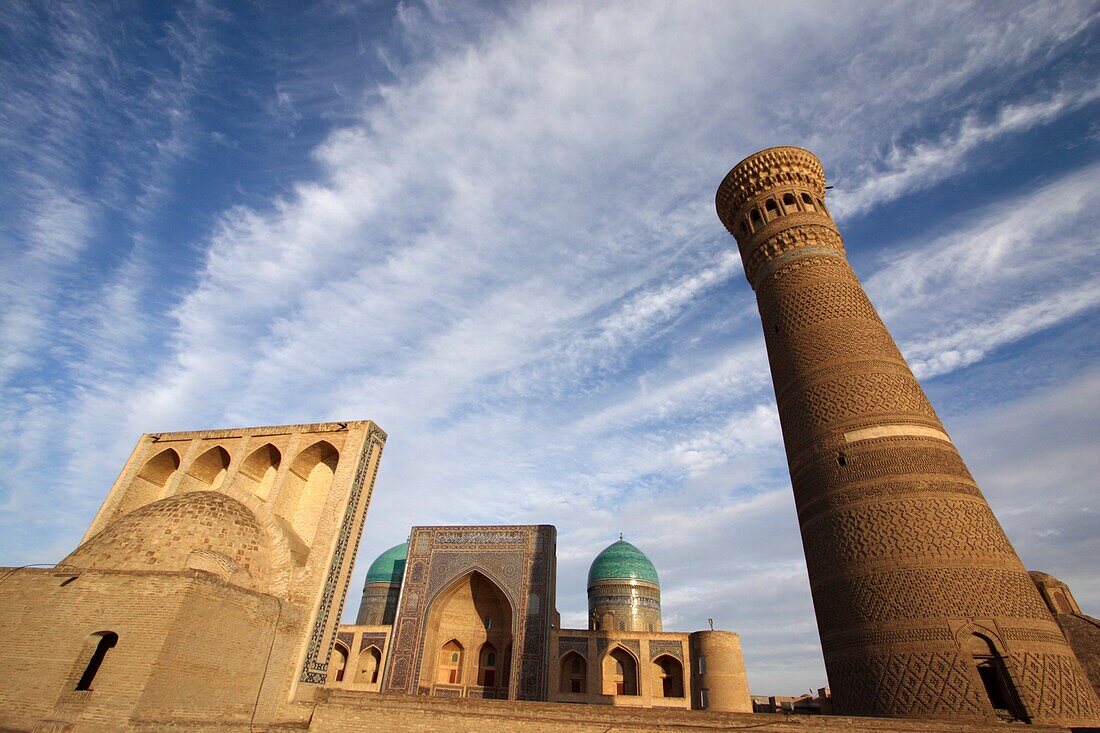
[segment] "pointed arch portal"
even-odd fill
[[[490,697],[507,697],[514,618],[513,607],[506,594],[495,582],[475,569],[457,579],[433,600],[426,616],[425,631],[425,659],[421,667],[420,686],[428,688],[461,688],[457,694]]]

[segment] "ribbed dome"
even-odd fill
[[[365,583],[385,583],[400,584],[403,577],[408,551],[408,543],[406,542],[390,548],[383,552],[370,566],[367,572]]]
[[[246,571],[251,585],[264,583],[270,574],[270,554],[268,540],[251,510],[231,497],[218,492],[204,491],[180,494],[146,505],[120,517],[75,550],[61,564],[98,569],[175,571],[190,568],[207,570],[241,583],[240,571]]]
[[[648,582],[660,586],[657,572],[651,561],[637,547],[626,541],[620,540],[607,547],[597,555],[590,568],[588,576],[588,588],[600,580],[635,580]]]

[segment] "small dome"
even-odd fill
[[[589,588],[596,582],[604,580],[634,580],[647,582],[659,586],[659,579],[654,565],[637,547],[623,540],[619,540],[601,551],[594,560],[589,571],[587,584]]]
[[[378,583],[400,584],[403,578],[408,550],[408,543],[405,542],[390,548],[383,552],[368,568],[365,584]]]
[[[91,569],[176,571],[192,568],[213,572],[234,582],[264,584],[270,572],[270,552],[267,538],[252,511],[236,500],[220,492],[202,491],[178,494],[141,507],[117,519],[76,549],[61,563]],[[244,582],[244,574],[253,582]]]

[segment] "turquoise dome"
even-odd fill
[[[660,586],[657,572],[651,561],[637,548],[623,539],[610,545],[597,555],[590,568],[588,576],[588,588],[600,580],[635,580],[648,582]]]
[[[408,543],[406,542],[390,548],[383,552],[370,566],[367,572],[365,583],[385,583],[400,584],[403,578],[408,550]]]

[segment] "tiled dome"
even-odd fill
[[[597,555],[590,568],[588,576],[588,588],[600,580],[635,580],[647,582],[659,586],[659,579],[654,565],[637,547],[626,541],[620,540],[607,547]]]
[[[270,573],[270,553],[268,540],[251,510],[231,497],[217,492],[204,491],[179,494],[141,507],[117,519],[70,554],[61,564],[93,569],[172,571],[193,568],[211,571],[236,582],[242,570],[246,571],[252,585],[264,584]]]
[[[365,584],[380,583],[400,584],[403,577],[408,551],[408,543],[406,542],[387,549],[368,568]]]

